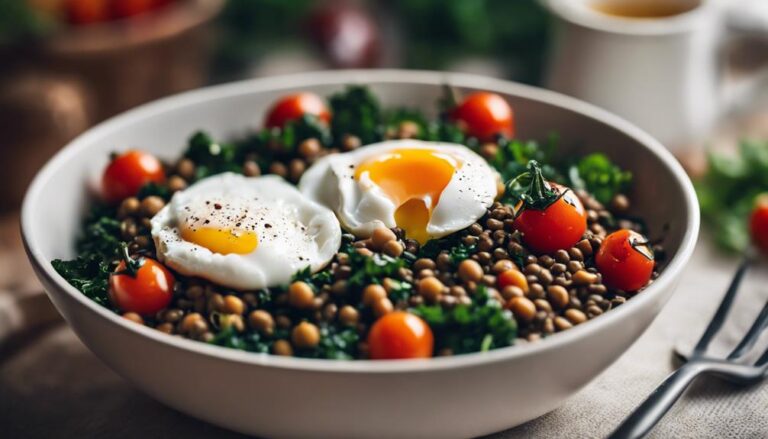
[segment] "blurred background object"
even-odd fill
[[[546,84],[550,88],[596,104],[626,118],[653,135],[675,153],[694,146],[699,149],[705,139],[711,135],[718,121],[738,107],[748,105],[768,82],[768,72],[765,68],[752,75],[724,82],[724,68],[734,40],[749,33],[768,38],[768,9],[761,3],[748,0],[725,2],[718,0],[545,0],[547,6],[556,18],[556,40]]]
[[[2,159],[18,163],[0,191],[0,209],[17,207],[25,188],[37,168],[61,146],[93,124],[132,107],[163,96],[206,85],[247,78],[335,68],[403,68],[459,71],[494,76],[536,85],[545,84],[612,110],[640,125],[672,147],[680,144],[696,153],[679,150],[678,155],[694,165],[704,163],[702,146],[711,143],[709,134],[737,112],[751,114],[753,99],[767,94],[756,72],[765,73],[768,12],[763,0],[239,0],[0,0],[0,111],[10,116],[0,118]],[[726,71],[728,80],[730,94],[723,94],[721,77]],[[566,8],[582,8],[580,14],[563,13]],[[726,13],[710,13],[716,5]],[[731,38],[720,39],[728,28]]]
[[[209,24],[223,5],[223,0],[3,0],[0,4],[0,55],[4,60],[0,68],[0,126],[5,134],[0,142],[0,158],[5,163],[15,163],[5,175],[8,181],[0,186],[0,209],[17,207],[25,189],[37,169],[58,149],[93,124],[137,105],[160,97],[201,86],[208,82],[212,36]]]
[[[368,0],[0,0],[0,112],[0,126],[6,134],[0,142],[0,159],[19,163],[0,190],[0,209],[17,207],[34,172],[60,147],[95,123],[147,101],[208,84],[253,77],[322,69],[394,67],[462,71],[508,78],[535,84],[540,81],[548,43],[548,15],[536,0]]]

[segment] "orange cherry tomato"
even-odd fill
[[[578,198],[570,189],[553,183],[549,183],[551,188],[557,192],[559,196],[556,201],[541,210],[528,207],[524,207],[514,220],[514,227],[521,232],[524,243],[536,253],[553,253],[561,249],[569,249],[581,239],[586,230],[587,223],[586,218],[586,211]]]
[[[175,279],[171,272],[160,263],[150,258],[144,258],[143,262],[134,275],[128,273],[124,274],[116,274],[126,271],[126,261],[121,261],[114,273],[109,278],[109,290],[110,296],[115,306],[124,312],[133,312],[147,316],[153,315],[168,306],[172,298]]]
[[[94,23],[103,22],[110,19],[109,0],[65,0],[64,9],[68,22],[75,25],[84,25]]]
[[[508,286],[516,286],[521,288],[524,292],[528,293],[528,283],[526,277],[522,272],[515,268],[504,271],[497,276],[497,285],[500,290]]]
[[[622,229],[608,235],[603,241],[595,257],[595,263],[603,278],[603,283],[609,287],[626,291],[636,291],[649,283],[655,264],[653,252],[648,245],[645,237],[638,233],[627,229]]]
[[[768,253],[768,194],[762,194],[756,198],[755,206],[751,214],[749,223],[752,240],[757,247],[762,251]]]
[[[332,117],[326,104],[322,98],[313,93],[304,92],[284,97],[274,104],[267,116],[265,124],[268,128],[282,127],[289,121],[301,118],[305,114],[310,114],[315,116],[323,122],[328,123]]]
[[[102,179],[102,189],[105,200],[111,203],[116,203],[128,197],[136,195],[143,185],[150,182],[160,183],[165,180],[165,174],[161,163],[155,156],[141,151],[132,150],[126,152],[112,160],[105,170]]]
[[[385,315],[377,320],[373,325],[368,336],[370,359],[394,359],[427,358],[432,356],[434,347],[434,338],[431,329],[419,316],[403,311],[396,311]]]
[[[502,135],[508,139],[514,136],[515,130],[513,110],[504,98],[497,94],[488,92],[477,92],[469,95],[451,112],[450,117],[455,120],[460,121],[465,127],[467,135],[477,138],[481,141],[493,141],[497,135]]]

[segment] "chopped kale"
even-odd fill
[[[333,115],[331,125],[331,130],[334,140],[338,144],[343,141],[343,136],[349,134],[359,137],[363,144],[373,143],[382,139],[382,134],[381,126],[382,116],[379,102],[367,87],[361,86],[349,86],[344,91],[331,96],[330,103]]]
[[[417,256],[420,258],[425,258],[436,259],[439,253],[446,250],[451,258],[453,265],[457,267],[460,262],[470,257],[476,251],[476,246],[472,245],[467,245],[461,242],[461,235],[463,234],[458,233],[438,239],[434,239],[429,241],[421,247]]]
[[[455,124],[447,120],[439,120],[428,125],[427,130],[426,140],[433,141],[440,141],[452,143],[466,144],[471,148],[475,148],[477,145],[476,139],[467,139],[463,131]]]
[[[85,220],[84,233],[77,241],[77,250],[78,254],[86,256],[95,255],[107,260],[115,259],[119,256],[123,243],[121,239],[120,221],[115,218],[116,214],[114,208],[102,205],[95,205]]]
[[[308,114],[297,120],[289,121],[281,130],[276,130],[278,137],[286,152],[295,150],[302,141],[311,138],[316,138],[324,145],[329,145],[331,142],[331,136],[328,127],[314,116]]]
[[[195,179],[201,179],[216,174],[226,172],[241,172],[242,166],[241,149],[236,144],[224,143],[220,143],[213,140],[207,133],[201,131],[196,133],[190,138],[185,156],[196,163],[196,168]]]
[[[517,325],[510,311],[504,310],[498,302],[490,297],[486,288],[481,285],[472,297],[473,301],[471,305],[458,305],[448,310],[438,305],[423,305],[412,310],[427,322],[434,332],[436,352],[448,348],[455,354],[489,350],[508,346],[512,344],[517,333]]]
[[[419,139],[425,139],[427,135],[428,122],[421,111],[408,108],[400,108],[388,111],[384,113],[383,120],[383,125],[386,131],[396,133],[398,130],[401,123],[408,122],[413,122],[418,128],[418,132],[414,138]]]
[[[269,353],[274,342],[274,337],[266,337],[257,332],[250,332],[243,334],[238,333],[235,328],[230,326],[222,330],[215,335],[211,343],[215,345],[258,353]]]
[[[107,295],[109,275],[112,270],[109,263],[95,253],[90,253],[79,256],[75,260],[66,261],[58,259],[52,261],[53,268],[73,286],[83,293],[86,296],[100,305],[111,308],[110,300]]]
[[[86,218],[84,225],[84,234],[78,239],[77,246],[78,257],[73,260],[66,261],[58,259],[51,262],[54,269],[73,286],[82,292],[88,297],[103,306],[111,307],[107,293],[109,275],[113,268],[112,262],[117,259],[124,244],[120,238],[120,223],[115,217],[115,209],[108,206],[96,204]]]
[[[144,185],[139,191],[137,195],[136,195],[138,199],[143,199],[150,196],[158,196],[162,198],[166,201],[170,199],[172,194],[170,190],[167,186],[158,184],[153,182],[151,182]]]
[[[632,179],[632,174],[628,171],[623,170],[611,162],[611,161],[605,154],[599,153],[592,153],[580,159],[568,169],[568,176],[571,188],[576,189],[588,190],[599,202],[606,204],[610,202],[614,195],[625,192]]]
[[[313,274],[309,265],[303,269],[295,273],[290,281],[302,281],[312,286],[318,291],[320,285],[332,283],[333,275],[330,269],[325,269]]]
[[[359,336],[356,330],[352,328],[340,328],[328,325],[321,325],[320,330],[321,337],[319,345],[315,348],[307,350],[301,350],[297,352],[299,356],[310,358],[320,358],[338,360],[353,360],[357,355],[357,348],[359,340]]]
[[[345,251],[349,256],[349,264],[351,268],[352,274],[348,280],[348,284],[353,288],[361,288],[372,283],[380,284],[385,277],[395,278],[398,274],[399,269],[405,266],[405,260],[401,258],[394,258],[380,253],[376,253],[372,256],[361,255],[350,246]]]
[[[388,298],[394,303],[407,300],[413,295],[413,286],[411,283],[390,278],[388,287],[389,291]]]
[[[512,179],[525,172],[530,161],[534,160],[542,164],[542,171],[543,175],[547,180],[556,181],[562,181],[562,178],[556,168],[551,165],[554,161],[554,154],[557,143],[557,138],[553,135],[548,141],[543,144],[533,141],[510,140],[500,139],[498,143],[498,152],[489,162],[501,175],[504,181]]]

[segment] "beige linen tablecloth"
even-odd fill
[[[0,437],[12,438],[89,437],[133,438],[183,437],[187,439],[209,437],[234,437],[238,435],[185,416],[150,399],[107,368],[83,346],[68,327],[59,320],[41,329],[0,344]],[[717,255],[704,238],[684,275],[679,289],[648,331],[618,361],[560,408],[540,418],[493,436],[501,438],[544,437],[561,438],[602,438],[673,369],[672,352],[675,343],[692,343],[708,321],[726,287],[737,261]],[[696,383],[651,435],[657,438],[768,438],[768,384],[740,388],[706,376]],[[0,229],[0,295],[0,299],[35,291],[38,287],[21,251],[15,218],[5,218]],[[725,345],[745,331],[768,297],[768,270],[756,270],[749,275],[736,309],[736,323],[719,343]]]

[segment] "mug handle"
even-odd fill
[[[724,13],[727,35],[725,40],[726,52],[729,44],[738,38],[760,38],[768,40],[768,0],[740,0],[721,3]],[[723,101],[727,110],[732,113],[738,113],[749,109],[768,85],[768,64],[740,78],[733,79],[723,85]]]

